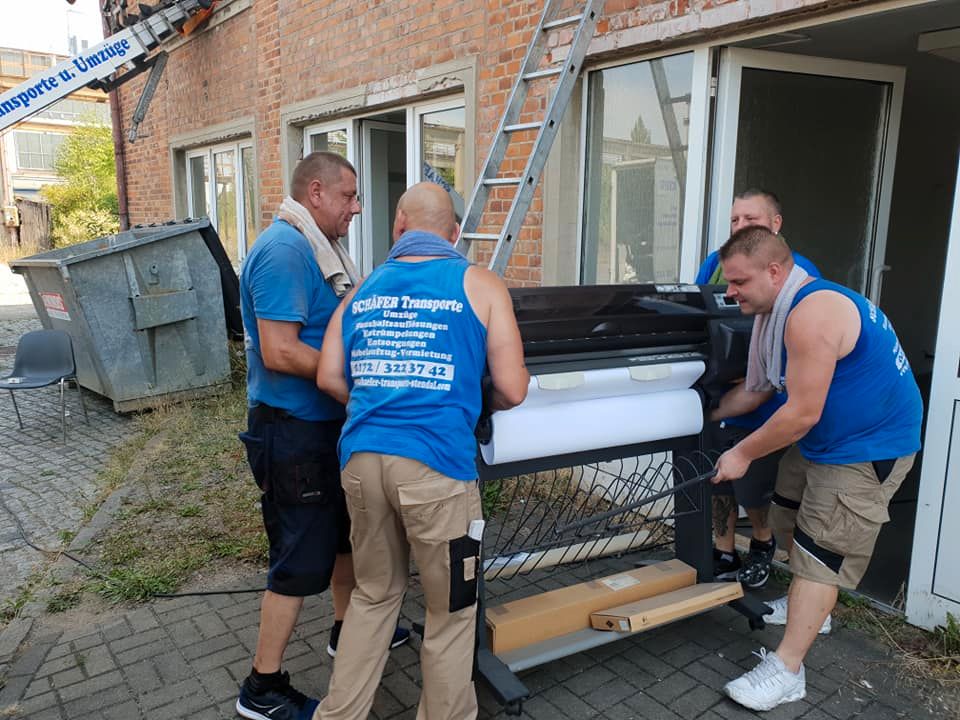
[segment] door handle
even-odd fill
[[[872,299],[875,304],[879,305],[882,289],[883,275],[893,268],[885,263],[874,269],[874,271]]]

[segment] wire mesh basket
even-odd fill
[[[683,515],[704,512],[704,496],[701,487],[718,454],[698,452],[681,456],[666,452],[558,468],[484,481],[481,489],[487,525],[484,535],[483,565],[488,594],[503,595],[531,583],[541,584],[545,576],[556,571],[570,572],[572,566],[585,566],[593,560],[653,550],[673,544],[675,521]],[[681,492],[686,502],[675,502]]]

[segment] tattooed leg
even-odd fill
[[[715,495],[712,499],[713,527],[715,535],[715,544],[718,550],[725,552],[733,552],[735,544],[734,536],[737,516],[737,504],[735,498],[730,495]]]
[[[768,542],[773,534],[768,524],[769,504],[759,508],[748,508],[746,511],[751,523],[753,531],[753,537],[762,542]]]

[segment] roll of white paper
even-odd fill
[[[591,399],[567,403],[528,406],[527,402],[513,409],[494,413],[492,417],[493,431],[491,442],[480,447],[483,459],[489,465],[692,435],[700,432],[703,425],[703,413],[700,397],[694,389],[682,389],[663,392]]]
[[[684,362],[628,367],[610,368],[533,376],[530,380],[527,397],[521,407],[528,408],[612,397],[656,393],[690,388],[705,372],[705,364],[701,361]]]

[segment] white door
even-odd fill
[[[721,57],[708,251],[717,248],[729,237],[729,212],[735,193],[754,187],[776,193],[783,204],[784,235],[793,248],[814,261],[825,276],[875,299],[879,297],[904,80],[904,68],[782,53],[725,48]]]
[[[955,553],[960,545],[960,444],[960,338],[956,312],[960,305],[960,171],[958,173],[945,270],[927,424],[924,441],[923,460],[906,609],[909,622],[929,629],[944,624],[948,612],[960,619],[960,564]]]
[[[363,119],[361,123],[362,134],[361,169],[362,199],[361,224],[363,240],[362,265],[361,272],[366,276],[377,266],[386,260],[392,241],[391,237],[394,215],[397,203],[407,186],[406,125]]]

